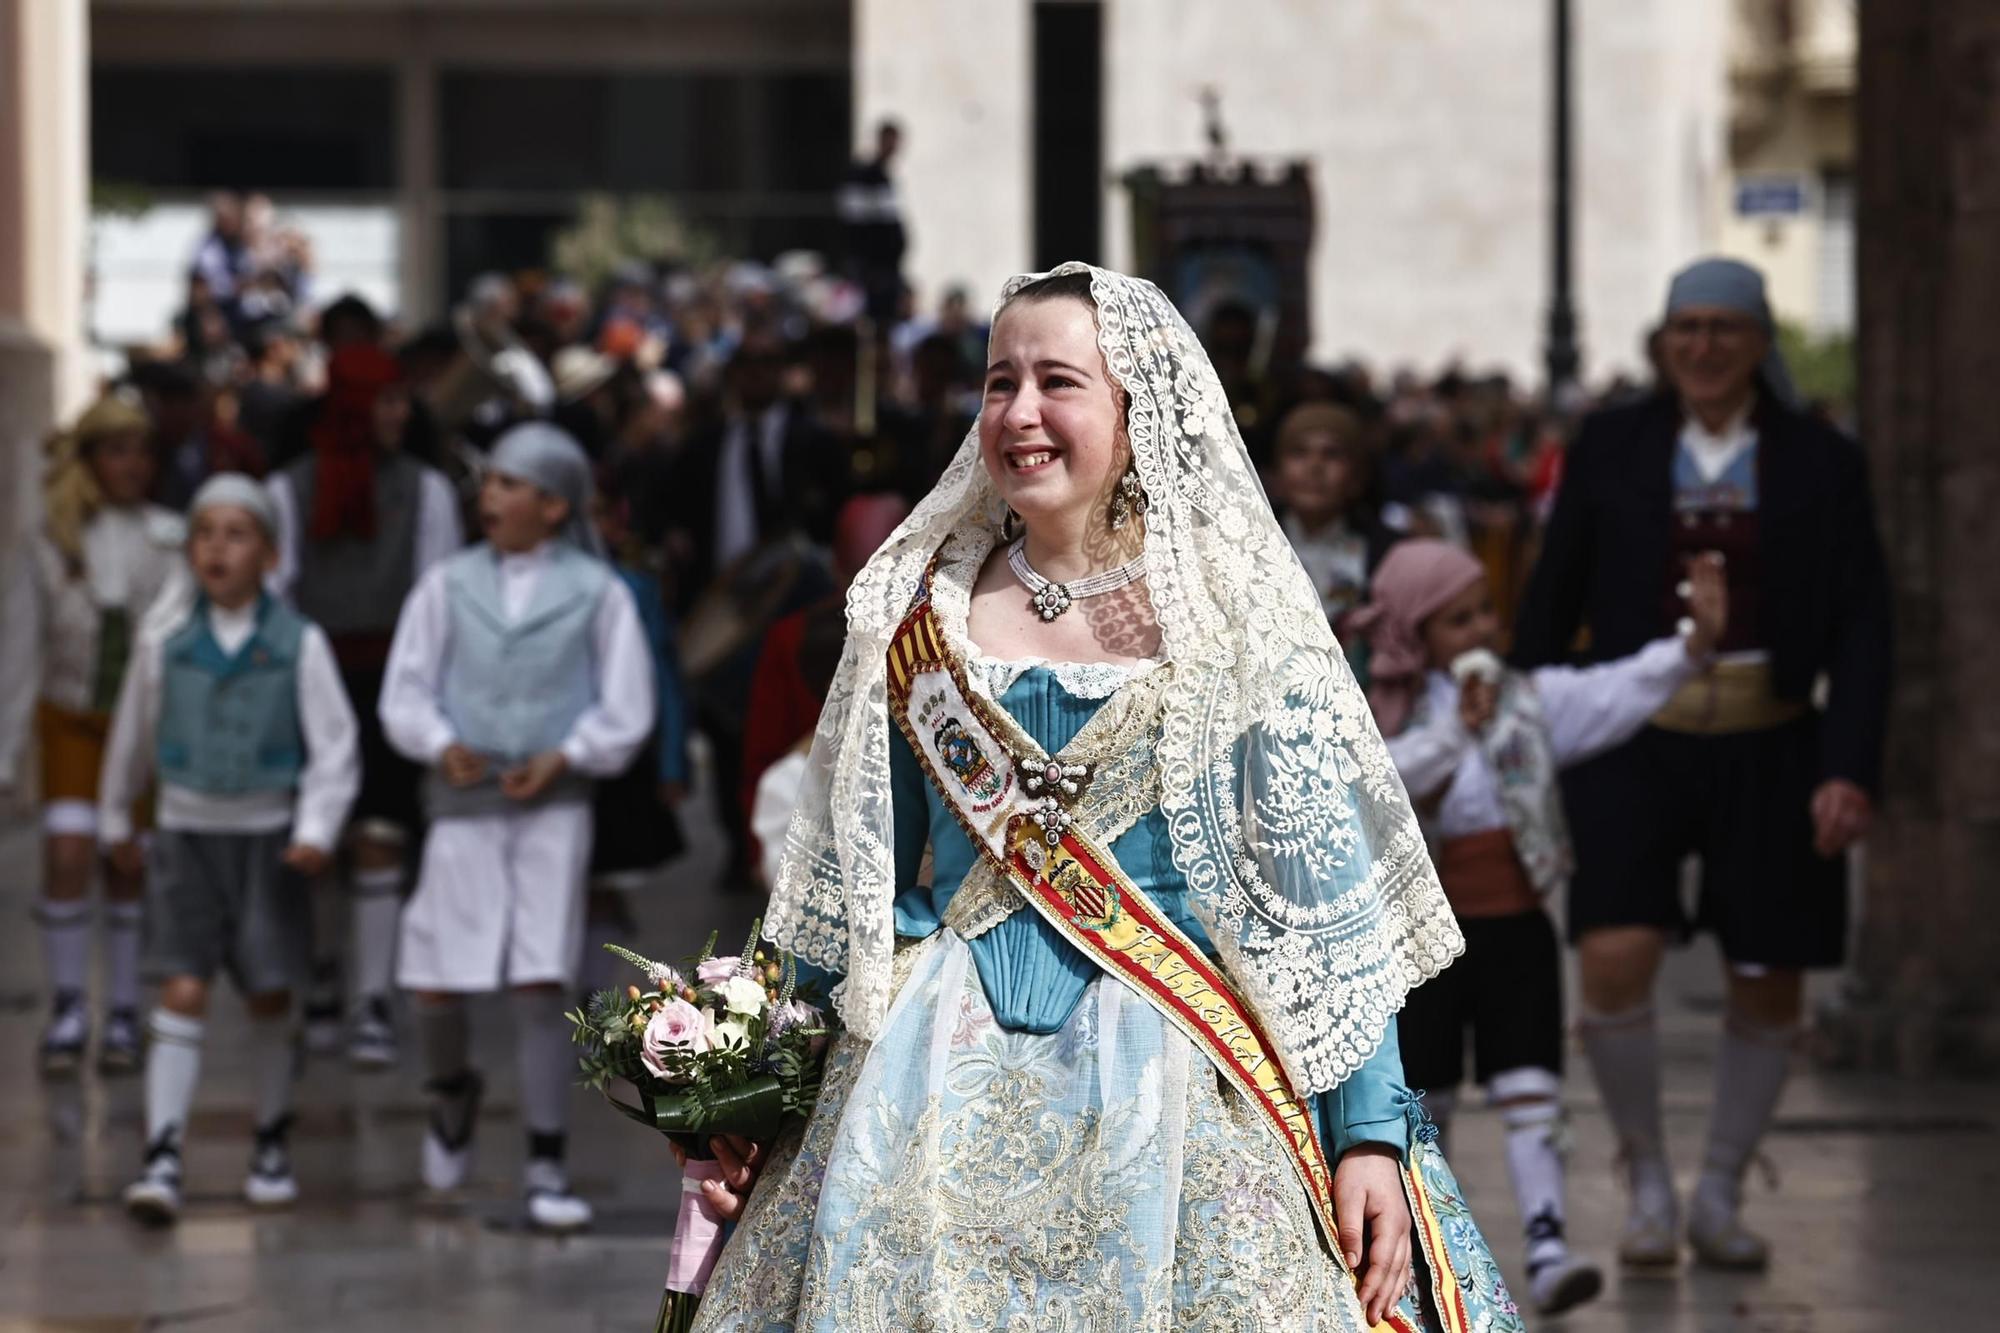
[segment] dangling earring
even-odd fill
[[[1109,506],[1109,518],[1111,529],[1118,530],[1125,526],[1134,515],[1143,516],[1148,512],[1149,501],[1133,465],[1128,462],[1128,467],[1118,483]]]

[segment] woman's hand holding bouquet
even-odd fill
[[[643,971],[646,983],[595,993],[583,1010],[571,1013],[584,1079],[622,1113],[667,1135],[685,1176],[659,1329],[686,1329],[723,1245],[723,1224],[738,1218],[767,1148],[790,1120],[807,1117],[816,1101],[824,1056],[831,1034],[822,1004],[798,984],[796,963],[787,955],[758,949],[759,921],[739,956],[715,956],[713,935],[701,955],[680,967],[658,963],[615,946],[605,946]],[[614,1085],[630,1084],[637,1101],[621,1100]]]

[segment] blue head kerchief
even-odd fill
[[[561,536],[588,553],[603,559],[604,550],[589,512],[594,489],[589,458],[569,434],[546,421],[530,421],[510,428],[497,439],[487,463],[491,470],[522,480],[569,502],[570,514]]]
[[[1682,309],[1693,307],[1717,307],[1736,311],[1754,318],[1769,338],[1769,349],[1757,372],[1763,388],[1783,406],[1797,410],[1802,403],[1779,348],[1776,325],[1767,298],[1764,278],[1757,269],[1740,261],[1723,258],[1710,258],[1695,262],[1675,274],[1670,284],[1664,315],[1669,318]]]

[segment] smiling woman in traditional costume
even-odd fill
[[[1463,946],[1406,797],[1311,586],[1266,504],[1213,370],[1182,317],[1152,284],[1074,263],[1006,284],[994,326],[982,416],[941,481],[853,582],[846,649],[823,715],[769,916],[773,939],[834,976],[846,1033],[829,1057],[821,1104],[805,1130],[728,1168],[709,1200],[742,1219],[707,1289],[701,1329],[1214,1328],[1516,1327],[1514,1308],[1403,1083],[1393,1018],[1409,990],[1447,965]]]

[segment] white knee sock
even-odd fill
[[[400,866],[356,872],[352,885],[352,945],[349,958],[350,1000],[355,1003],[389,994],[393,982],[395,953],[402,905],[401,890],[404,874]]]
[[[145,1075],[146,1134],[149,1147],[168,1143],[177,1148],[182,1140],[200,1070],[205,1021],[157,1008],[150,1017],[151,1043],[147,1052]]]
[[[46,974],[50,990],[58,996],[66,994],[81,996],[87,984],[91,907],[89,899],[60,900],[45,898],[37,905],[36,913],[41,929]]]
[[[1577,1027],[1607,1115],[1612,1124],[1628,1171],[1635,1206],[1643,1212],[1671,1216],[1674,1210],[1672,1177],[1667,1155],[1662,1118],[1659,1040],[1654,1009],[1650,1003],[1619,1013],[1605,1014],[1585,1009]]]
[[[297,1070],[295,1033],[290,1013],[268,1017],[252,1016],[249,1027],[255,1086],[254,1126],[259,1132],[271,1129],[290,1118],[293,1104],[293,1085]]]
[[[567,1126],[571,1084],[576,1080],[576,1058],[568,1021],[563,1016],[566,996],[558,990],[515,990],[512,998],[516,1027],[517,1068],[522,1125],[532,1135],[564,1134]]]
[[[1505,1152],[1527,1243],[1526,1262],[1531,1277],[1540,1267],[1566,1257],[1566,1215],[1564,1195],[1564,1166],[1559,1138],[1563,1113],[1559,1102],[1548,1100],[1504,1106],[1500,1112],[1506,1129]]]
[[[111,1010],[136,1009],[140,1001],[140,961],[144,907],[140,901],[111,901],[106,904],[104,911],[103,955],[106,975],[106,1004]]]
[[[1702,1171],[1693,1197],[1696,1208],[1733,1217],[1739,1205],[1741,1178],[1771,1121],[1788,1074],[1799,1031],[1795,1024],[1772,1029],[1731,1013],[1727,1018],[1716,1062],[1715,1095]]]

